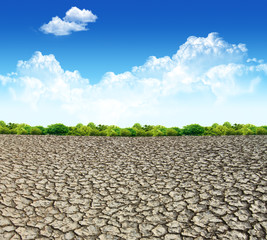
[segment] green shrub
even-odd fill
[[[131,136],[136,136],[136,130],[132,128],[125,128],[131,132]]]
[[[166,132],[167,136],[177,136],[178,132],[177,134],[177,131],[172,128],[168,128]]]
[[[0,134],[10,134],[10,130],[6,127],[0,127]]]
[[[53,124],[48,126],[47,131],[48,134],[55,135],[67,135],[69,131],[69,128],[63,124],[59,123],[55,124]]]
[[[146,132],[142,129],[135,129],[136,131],[136,136],[146,136]]]
[[[267,135],[267,130],[263,127],[258,127],[256,131],[256,134],[259,135]]]
[[[41,130],[43,136],[44,135],[46,134],[46,128],[45,128],[42,126],[34,126],[37,128]]]
[[[226,126],[218,125],[218,126],[212,129],[212,130],[215,136],[216,135],[220,135],[218,136],[226,135],[226,133],[228,129]]]
[[[33,135],[42,135],[42,130],[38,129],[40,128],[34,127],[32,128],[31,129],[30,134]]]
[[[127,129],[121,129],[121,136],[128,137],[130,137],[132,135],[130,131]]]
[[[152,125],[143,125],[145,126],[141,128],[147,132],[150,131],[155,127]]]
[[[109,126],[105,125],[103,125],[99,124],[96,128],[100,131],[102,131],[107,130]]]
[[[17,133],[16,129],[10,129],[9,131],[10,132],[8,133],[13,135],[17,134]]]
[[[100,132],[95,128],[91,128],[90,136],[99,136],[100,134]]]
[[[243,133],[242,129],[239,129],[235,131],[235,135],[243,135]]]
[[[164,136],[164,133],[158,129],[154,129],[153,132],[153,136]]]
[[[254,135],[254,133],[251,129],[247,128],[243,128],[242,131],[243,131],[243,135]]]
[[[153,130],[153,136],[166,136],[167,134],[167,128],[161,125],[156,125],[158,126],[154,126],[152,132]]]
[[[101,130],[103,131],[99,131],[99,136],[107,136],[107,130]]]
[[[77,128],[75,127],[69,127],[69,131],[67,135],[75,136],[79,136],[81,135],[77,132]]]
[[[235,123],[232,127],[233,129],[238,130],[242,129],[244,125],[242,124],[237,124]]]
[[[181,129],[177,127],[173,127],[170,129],[173,129],[177,132],[177,136],[182,136],[183,134],[183,133],[182,129]]]
[[[16,128],[16,131],[17,135],[27,135],[28,134],[27,130],[21,127],[19,128],[20,127]]]
[[[83,126],[77,129],[77,130],[80,134],[82,136],[90,136],[92,129],[90,127],[86,126]]]
[[[149,136],[153,136],[153,130],[148,131],[146,132],[146,136],[151,137]]]
[[[198,124],[190,124],[192,125],[188,125],[183,128],[183,134],[186,135],[199,136],[203,135],[203,134],[205,130],[206,129]]]
[[[10,129],[16,129],[18,125],[19,124],[13,123],[8,123],[7,127]]]
[[[107,136],[111,137],[114,136],[119,136],[117,132],[112,129],[111,128],[108,132],[107,130]]]
[[[225,135],[237,135],[236,132],[237,131],[232,128],[228,128],[226,131]]]
[[[113,128],[111,129],[117,133],[117,136],[120,136],[121,134],[121,129],[118,127]]]

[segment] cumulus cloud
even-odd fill
[[[38,106],[38,102],[42,99],[59,102],[64,110],[76,116],[82,121],[86,122],[90,120],[100,123],[114,123],[127,124],[133,119],[139,120],[143,119],[147,122],[161,117],[164,112],[178,118],[184,106],[189,106],[189,102],[193,102],[198,107],[204,95],[213,96],[214,102],[221,104],[233,97],[253,93],[262,80],[266,82],[267,64],[256,61],[248,61],[247,50],[245,44],[231,44],[219,37],[217,33],[211,33],[206,37],[189,37],[173,56],[167,56],[160,58],[152,56],[141,66],[135,66],[129,71],[119,74],[108,72],[104,75],[100,82],[94,85],[90,84],[88,79],[82,78],[78,71],[64,71],[54,55],[44,55],[40,52],[36,52],[29,61],[18,61],[16,73],[11,76],[1,76],[0,80],[11,88],[17,99],[29,103],[34,107]],[[205,105],[200,106],[205,109]],[[194,108],[196,112],[200,111]],[[196,99],[199,94],[200,98]]]
[[[90,10],[85,10],[87,9],[80,10],[80,9],[76,7],[72,7],[71,9],[66,12],[66,16],[64,18],[65,21],[72,22],[83,22],[81,23],[95,22],[97,18],[97,16],[93,14]]]
[[[73,32],[82,31],[87,31],[88,29],[86,28],[88,23],[91,22],[95,22],[97,18],[96,14],[95,16],[90,10],[83,9],[83,11],[76,7],[73,7],[67,11],[65,16],[63,20],[57,16],[52,18],[52,19],[49,23],[45,24],[43,24],[40,28],[40,30],[46,34],[53,34],[57,36],[60,36],[69,35]]]

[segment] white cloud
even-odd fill
[[[85,31],[89,30],[86,27],[89,22],[95,22],[97,18],[96,14],[95,16],[91,11],[85,9],[81,10],[80,9],[76,7],[72,7],[71,9],[66,12],[66,16],[62,19],[57,16],[52,18],[52,19],[49,23],[45,24],[43,24],[40,28],[40,30],[46,34],[53,34],[57,36],[60,36],[69,35],[73,32],[81,31]]]
[[[72,7],[71,9],[66,12],[66,16],[64,18],[65,21],[72,22],[83,22],[81,23],[95,22],[97,18],[97,16],[93,14],[90,10],[85,10],[87,9],[80,10],[80,9],[76,7]]]
[[[229,44],[215,33],[211,33],[205,38],[190,37],[172,57],[167,56],[162,58],[150,57],[144,65],[133,67],[131,71],[118,74],[111,72],[106,73],[100,82],[94,85],[90,84],[88,80],[81,77],[78,71],[64,71],[54,55],[43,55],[39,52],[35,53],[29,61],[18,61],[16,74],[12,74],[12,82],[9,76],[1,76],[0,80],[11,88],[17,99],[26,102],[37,108],[39,102],[43,100],[59,103],[63,109],[83,122],[94,121],[98,123],[129,125],[130,121],[138,121],[146,123],[158,122],[166,114],[168,120],[178,118],[186,107],[191,111],[197,112],[201,110],[208,112],[212,105],[216,102],[222,106],[227,99],[246,94],[251,94],[256,91],[257,87],[262,81],[266,81],[267,65],[256,61],[248,61],[246,47],[242,44]],[[213,103],[209,102],[204,104],[206,100],[202,96],[213,96]]]
[[[85,31],[87,30],[85,26],[85,24],[82,24],[74,22],[68,22],[63,20],[56,16],[57,17],[53,17],[51,21],[47,24],[45,24],[40,28],[41,30],[42,31],[47,34],[53,34],[57,36],[60,36],[69,35],[73,32],[81,31]]]

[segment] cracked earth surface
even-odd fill
[[[56,136],[22,136],[0,135],[0,239],[101,239],[125,239],[129,240],[160,239],[168,240],[191,239],[266,239],[267,225],[267,153],[267,136],[184,137],[127,138]]]

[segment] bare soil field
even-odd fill
[[[267,136],[251,136],[163,137],[138,138],[120,137],[115,138],[107,137],[43,136],[26,136],[0,135],[0,239],[101,239],[124,239],[128,240],[161,239],[167,240],[184,239],[267,239]]]

